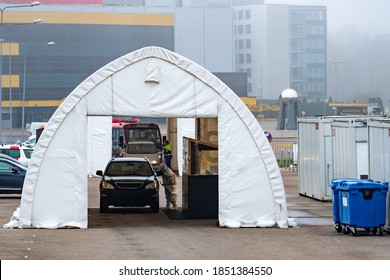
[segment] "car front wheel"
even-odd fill
[[[100,213],[107,213],[108,211],[108,207],[109,209],[108,203],[101,198],[100,201]]]
[[[155,213],[159,212],[159,200],[160,199],[157,198],[153,199],[153,200],[150,206],[152,212]]]

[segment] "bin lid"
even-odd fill
[[[332,190],[336,189],[338,185],[342,182],[375,182],[371,179],[366,179],[348,178],[336,178],[332,180],[331,185]]]
[[[383,192],[387,192],[388,190],[388,182],[381,183],[377,182],[370,181],[364,180],[361,180],[357,181],[341,181],[337,187],[336,188],[337,190],[352,191],[365,190],[369,189],[374,190],[380,190]]]

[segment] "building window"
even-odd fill
[[[249,20],[250,18],[251,20],[251,11],[249,10],[245,10],[245,19]]]
[[[241,35],[245,32],[242,30],[244,30],[243,25],[238,25],[238,34]]]
[[[242,40],[238,40],[238,49],[243,49],[244,47],[244,41]]]
[[[251,25],[247,24],[249,25],[245,25],[245,30],[246,34],[251,34]]]
[[[251,63],[251,54],[246,54],[246,63]]]
[[[3,120],[10,120],[10,115],[8,112],[7,114],[3,114],[2,117]]]
[[[239,54],[238,56],[238,60],[240,64],[244,63],[244,55],[243,54]]]
[[[247,71],[247,77],[250,78],[252,77],[252,69],[251,68],[247,68],[246,73]]]
[[[246,39],[246,49],[250,49],[251,47],[251,39]]]
[[[243,18],[243,12],[244,11],[240,10],[238,12],[238,20],[243,20],[244,16]]]
[[[307,83],[307,91],[312,92],[324,92],[325,90],[325,85],[324,83],[316,82],[318,83],[312,82],[314,83]]]

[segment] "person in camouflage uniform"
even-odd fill
[[[165,189],[166,205],[166,209],[170,209],[171,204],[173,210],[178,210],[177,204],[176,181],[176,176],[172,170],[164,163],[160,163],[160,169],[162,172],[162,181],[163,181],[162,185],[163,185]]]

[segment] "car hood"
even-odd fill
[[[103,178],[104,180],[109,181],[113,180],[116,181],[154,181],[156,180],[154,176],[109,176],[105,175]]]

